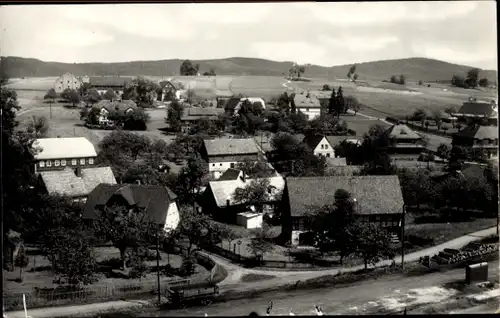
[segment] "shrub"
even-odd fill
[[[195,271],[196,259],[191,255],[184,257],[184,258],[181,265],[180,271],[181,275],[186,277],[187,276],[193,275]]]

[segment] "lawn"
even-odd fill
[[[43,288],[56,288],[58,285],[53,283],[54,277],[50,270],[50,264],[46,257],[42,256],[35,248],[27,248],[27,255],[29,259],[29,264],[27,268],[23,269],[23,282],[21,283],[15,281],[19,276],[19,270],[17,267],[13,272],[4,271],[4,295],[7,296],[14,294],[29,293],[33,291],[34,287]],[[99,282],[86,286],[89,288],[100,286],[119,286],[136,284],[140,281],[134,279],[114,278],[108,277],[103,273],[99,273]],[[114,259],[119,259],[119,250],[113,247],[100,247],[95,249],[97,261],[101,262]],[[161,257],[160,266],[169,264],[174,268],[180,268],[182,261],[182,256],[160,252]],[[148,273],[146,277],[142,278],[141,282],[147,283],[156,280],[156,273],[154,267],[156,264],[156,260],[146,261],[147,265],[152,267],[152,272]],[[195,274],[189,278],[196,281],[206,276],[209,271],[200,265],[196,265],[196,269]],[[166,275],[161,279],[167,279]]]
[[[14,78],[10,79],[10,83],[6,85],[6,88],[18,90],[25,90],[40,91],[45,92],[52,88],[53,88],[53,84],[57,77],[32,77],[30,78],[23,78],[25,79],[18,78]]]

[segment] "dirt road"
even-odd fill
[[[437,287],[449,282],[464,279],[465,272],[463,268],[420,276],[409,277],[402,275],[393,275],[374,280],[364,281],[347,287],[325,288],[321,289],[268,293],[262,294],[258,297],[244,301],[238,300],[213,304],[209,306],[178,310],[145,312],[140,316],[202,316],[206,313],[211,316],[247,315],[254,310],[263,316],[270,300],[274,302],[272,315],[288,315],[291,309],[296,315],[314,315],[313,305],[317,304],[321,306],[326,314],[359,314],[368,313],[378,306],[395,307],[394,303],[401,308],[415,300],[410,299],[407,295],[422,293],[431,301],[439,302],[444,299],[446,290]],[[490,263],[490,279],[498,279],[499,260]],[[433,293],[433,300],[428,296]],[[449,291],[449,296],[453,295]],[[423,299],[418,301],[427,301]]]

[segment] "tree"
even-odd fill
[[[184,60],[180,67],[180,75],[183,76],[195,76],[198,74],[199,68],[199,64],[193,65],[192,61],[188,60]]]
[[[260,213],[263,212],[264,204],[268,203],[272,201],[280,201],[277,197],[278,193],[277,194],[278,189],[271,185],[270,186],[270,181],[266,178],[262,178],[260,179],[252,179],[247,185],[242,188],[236,188],[233,194],[233,199],[237,204],[251,205],[255,207],[256,211]]]
[[[465,80],[465,84],[469,87],[476,88],[478,85],[478,80],[480,71],[481,70],[477,68],[473,68],[469,70],[468,70],[466,79]]]
[[[478,83],[479,85],[479,86],[483,87],[487,87],[489,86],[489,82],[487,78],[484,78],[480,79]]]
[[[396,75],[392,75],[390,78],[390,83],[395,83],[395,84],[399,82],[397,77]]]
[[[448,159],[450,155],[450,151],[451,149],[449,145],[443,143],[439,145],[437,149],[437,156],[444,159]]]
[[[226,240],[228,242],[228,246],[230,249],[231,243],[232,241],[240,237],[239,236],[231,227],[230,227],[225,224],[221,224],[220,226],[219,224],[218,230],[220,237],[222,240]]]
[[[126,114],[122,120],[123,122],[123,129],[128,130],[143,130],[141,131],[147,130],[147,124],[149,123],[150,119],[150,115],[147,113],[142,109],[137,109],[133,111]]]
[[[348,79],[351,79],[354,74],[355,74],[356,68],[356,64],[355,64],[351,66],[347,75]]]
[[[181,130],[181,124],[180,120],[182,115],[183,115],[184,108],[180,102],[176,101],[172,101],[169,108],[167,112],[167,120],[172,131],[177,132]]]
[[[78,90],[81,96],[85,97],[88,93],[88,90],[89,92],[91,86],[90,83],[86,82],[84,82],[79,88]]]
[[[203,75],[206,76],[216,76],[216,74],[213,68],[211,68],[209,72],[204,72]]]
[[[332,90],[330,86],[328,84],[324,84],[322,88],[323,91],[331,91]]]
[[[190,104],[192,104],[194,101],[196,97],[196,94],[194,90],[190,88],[191,89],[188,89],[186,93],[187,101]]]
[[[200,192],[200,187],[201,189],[203,179],[207,173],[207,164],[201,157],[198,153],[191,153],[190,157],[188,158],[186,166],[183,167],[179,173],[177,185],[177,189],[176,194],[178,193],[179,201],[183,203],[192,203],[194,207],[196,197]]]
[[[18,252],[15,259],[14,264],[17,268],[18,266],[20,271],[19,281],[22,282],[23,280],[22,273],[22,269],[26,267],[29,263],[29,259],[26,255],[24,247],[24,245],[21,245],[19,248]]]
[[[187,238],[188,242],[187,251],[187,255],[191,255],[196,250],[201,248],[200,245],[204,243],[213,225],[209,216],[187,206],[182,206],[179,208],[180,212],[180,221],[178,227],[175,231],[178,232],[174,235],[179,235]],[[193,250],[195,247],[196,244],[196,249]]]
[[[365,267],[366,270],[369,264],[375,265],[377,262],[386,257],[392,258],[395,254],[393,249],[391,247],[391,239],[389,233],[384,229],[373,223],[365,223],[357,222],[356,230],[352,231],[356,233],[357,240],[356,245],[356,254],[363,258]]]
[[[358,74],[354,74],[352,78],[354,83],[355,82],[356,82],[358,78]]]
[[[73,107],[76,107],[76,104],[80,103],[81,99],[81,97],[78,91],[74,90],[70,90],[66,95],[66,97],[67,101],[71,103]]]
[[[247,247],[250,252],[256,256],[254,257],[260,257],[262,260],[264,255],[274,249],[274,246],[271,240],[272,239],[269,227],[264,223],[261,228],[252,230],[252,234],[253,236],[250,241]]]
[[[345,98],[345,105],[346,109],[350,109],[355,112],[355,116],[360,109],[361,107],[361,105],[357,99],[357,98],[351,95],[350,95]]]
[[[448,107],[443,111],[446,113],[450,115],[451,116],[457,112],[457,109],[455,107],[451,106],[449,107]]]
[[[332,88],[332,92],[329,100],[328,107],[328,114],[335,115],[333,114],[337,114],[338,108],[337,103],[337,99],[336,92],[334,88]]]
[[[117,96],[113,89],[109,89],[104,93],[103,98],[110,101],[116,100]]]
[[[464,88],[468,88],[468,86],[466,80],[462,77],[457,75],[453,75],[452,77],[451,84],[452,86]]]
[[[415,110],[412,116],[412,120],[415,121],[421,121],[425,120],[428,116],[427,112],[424,109],[420,108],[416,110]]]
[[[461,170],[462,165],[464,161],[468,159],[468,154],[467,150],[463,147],[459,146],[452,146],[449,156],[448,169],[453,170]]]
[[[56,89],[52,88],[48,90],[48,91],[44,97],[45,100],[50,100],[51,103],[54,103],[56,98],[58,97],[58,95],[55,90]]]
[[[241,162],[237,163],[235,168],[240,170],[246,175],[250,178],[265,178],[270,177],[274,174],[272,170],[265,161],[255,161],[248,158],[244,158]]]
[[[421,80],[419,80],[418,83],[419,86],[422,86],[423,85],[423,81]]]
[[[33,138],[44,138],[46,137],[49,130],[49,127],[47,118],[43,116],[40,117],[32,116],[32,119],[28,125],[27,129],[25,130],[29,133],[32,134]]]
[[[67,88],[59,95],[64,99],[64,100],[69,101],[69,95],[72,90],[73,89]]]
[[[343,95],[342,87],[340,86],[337,91],[336,97],[336,101],[335,105],[336,109],[335,113],[339,119],[340,115],[346,113],[347,109],[345,103],[345,101]]]
[[[390,175],[395,172],[395,168],[392,164],[389,156],[387,150],[390,142],[386,133],[386,129],[379,125],[373,125],[363,139],[361,153],[364,159],[364,166],[361,174],[376,175]]]
[[[84,97],[84,101],[92,106],[101,100],[101,96],[97,90],[95,89],[89,89],[86,96]]]
[[[405,85],[406,79],[404,75],[402,74],[401,74],[398,81],[398,84],[403,85]]]

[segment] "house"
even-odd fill
[[[334,148],[345,142],[360,146],[362,143],[362,138],[358,136],[326,136],[326,138],[331,146]]]
[[[67,89],[78,90],[82,84],[81,80],[76,76],[70,73],[65,73],[59,77],[54,81],[53,86],[55,92],[59,94],[63,92],[63,91]]]
[[[418,156],[425,148],[422,142],[422,137],[409,128],[407,125],[401,124],[396,124],[386,130],[386,134],[388,138],[389,142],[388,151],[392,155],[393,159],[407,159],[410,157]]]
[[[247,212],[256,213],[250,204],[242,204],[235,201],[233,196],[237,188],[243,188],[250,184],[253,180],[262,180],[260,179],[249,179],[242,175],[236,179],[230,180],[222,180],[211,181],[202,195],[200,199],[200,204],[203,212],[211,214],[215,219],[230,223],[236,223],[238,219],[238,214]],[[282,193],[285,183],[284,179],[279,175],[274,177],[266,178],[269,182],[269,186],[268,191],[271,199],[267,202],[263,202],[264,206],[264,212],[272,216],[275,212],[280,200],[280,194]],[[252,217],[250,214],[246,216]]]
[[[90,77],[90,88],[96,89],[100,93],[98,94],[103,94],[110,89],[114,91],[117,96],[121,98],[126,85],[131,83],[131,78],[126,77],[114,76],[100,76],[96,77]]]
[[[313,152],[315,156],[323,156],[329,158],[335,158],[335,152],[332,146],[329,142],[326,136],[320,135],[310,135],[305,137],[304,137],[303,141]]]
[[[190,127],[200,121],[200,120],[215,121],[224,113],[224,109],[220,108],[206,107],[207,108],[195,107],[185,107],[180,119],[182,132],[186,132],[189,131]]]
[[[240,139],[222,138],[223,139],[204,140],[201,150],[201,154],[203,159],[208,162],[208,169],[213,178],[218,179],[228,168],[235,168],[237,164],[245,161],[246,160],[252,160],[259,161],[263,156],[259,150],[253,138]]]
[[[456,122],[464,123],[468,125],[471,124],[478,123],[478,120],[482,120],[485,124],[490,125],[497,125],[498,121],[498,107],[497,103],[494,99],[490,102],[478,101],[471,98],[468,102],[464,102],[462,106],[457,113],[452,114],[453,116],[458,118]]]
[[[303,95],[305,94],[295,94],[293,101],[295,104],[296,109],[306,115],[309,120],[313,119],[320,116],[321,112],[321,107],[320,100],[315,96],[309,94]]]
[[[180,100],[182,95],[184,91],[182,84],[180,82],[172,81],[162,81],[159,83],[161,90],[161,94],[158,95],[160,101],[167,101],[168,96],[174,96],[176,100]]]
[[[241,170],[232,168],[228,168],[220,177],[217,181],[225,181],[243,179],[248,178],[248,176]]]
[[[36,151],[34,155],[34,169],[35,173],[46,171],[63,170],[67,167],[74,169],[78,168],[95,167],[95,161],[97,154],[93,144],[90,141],[83,137],[71,137],[69,138],[43,138],[35,140],[33,146]]]
[[[168,187],[149,185],[127,184],[117,184],[113,185],[105,184],[100,184],[89,194],[83,212],[83,218],[87,220],[97,220],[100,213],[104,213],[106,207],[114,205],[124,206],[128,209],[140,209],[145,211],[148,220],[158,225],[162,226],[164,230],[168,232],[176,228],[180,221],[180,216],[178,207],[176,201],[176,196]]]
[[[56,194],[69,197],[76,201],[85,202],[88,195],[90,193],[100,184],[108,184],[112,185],[117,183],[113,173],[110,167],[91,167],[83,168],[79,167],[73,168],[67,166],[61,170],[52,170],[40,172],[39,177],[42,182],[44,190],[49,194]]]
[[[99,124],[104,126],[109,125],[115,123],[107,117],[112,113],[116,112],[120,115],[123,116],[130,113],[134,112],[138,108],[135,102],[131,100],[112,101],[106,100],[102,100],[97,103],[93,105],[91,109],[98,109],[100,112],[97,120]]]
[[[452,146],[462,146],[474,152],[479,151],[485,151],[489,158],[498,156],[498,126],[485,126],[473,125],[466,128],[452,135]]]
[[[282,236],[284,240],[289,241],[294,245],[303,244],[308,236],[305,224],[306,218],[318,208],[334,203],[334,193],[340,189],[347,190],[355,201],[355,214],[363,221],[376,223],[390,231],[399,233],[400,223],[402,219],[404,203],[400,183],[397,175],[389,176],[343,176],[287,178],[280,206],[280,210],[282,217]]]

